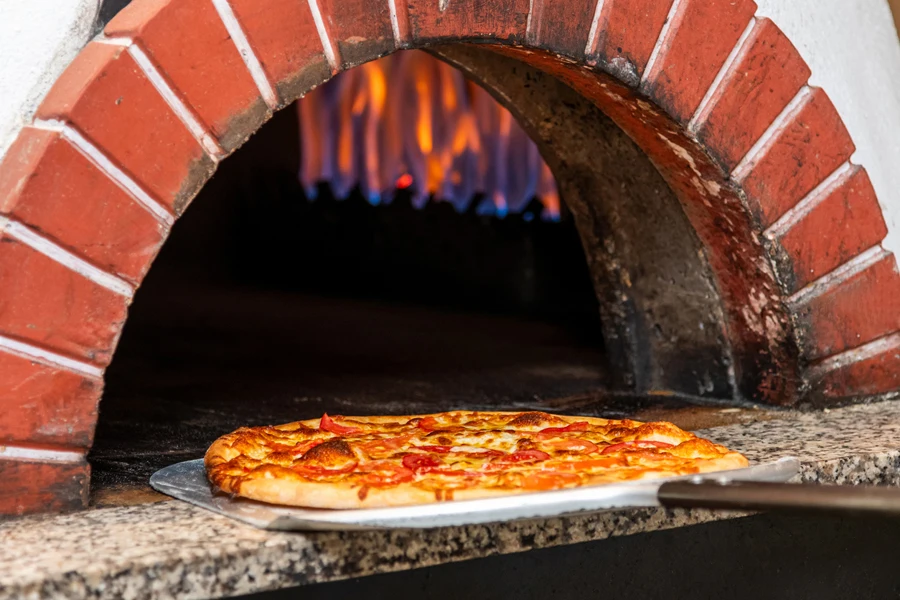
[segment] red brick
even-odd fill
[[[791,228],[778,241],[789,258],[790,279],[788,293],[792,293],[836,268],[881,241],[887,234],[886,225],[872,185],[865,170],[855,166],[855,171],[838,188],[834,190],[800,221]]]
[[[707,119],[699,124],[698,138],[707,145],[712,154],[730,171],[734,168],[804,85],[810,76],[810,70],[786,36],[769,19],[760,19],[748,40],[749,48],[726,78],[712,100],[713,104]]]
[[[319,4],[330,39],[336,44],[341,55],[344,68],[355,66],[387,53],[394,48],[394,43],[389,8],[387,0],[319,0]]]
[[[826,93],[821,88],[811,88],[811,98],[784,127],[773,144],[740,182],[764,228],[768,227],[852,156],[855,147],[844,124]]]
[[[57,81],[38,110],[38,117],[44,119],[66,119],[72,123],[160,202],[178,213],[183,209],[212,171],[213,165],[198,143],[145,77],[128,53],[121,47],[94,42],[85,47]]]
[[[896,339],[889,339],[887,346],[882,352],[859,361],[844,365],[823,374],[812,382],[812,395],[830,399],[844,398],[856,396],[869,396],[887,393],[900,389],[900,336],[892,336]]]
[[[490,2],[479,0],[448,0],[445,11],[440,11],[438,0],[409,0],[409,20],[412,37],[420,41],[435,41],[442,40],[451,41],[492,39],[524,42],[529,8],[529,0],[497,0]]]
[[[107,365],[126,314],[126,299],[102,287],[4,234],[0,241],[0,333],[27,341],[102,365]]]
[[[652,71],[647,74],[645,92],[678,121],[684,124],[689,121],[758,7],[752,0],[685,0],[671,27],[661,54]]]
[[[597,0],[570,0],[566,2],[555,2],[551,0],[535,0],[533,4],[531,41],[538,46],[579,59],[584,57]]]
[[[883,259],[833,288],[795,307],[795,317],[803,355],[808,360],[817,360],[857,347],[894,332],[900,330],[900,277],[895,257],[888,253]]]
[[[166,229],[160,222],[57,133],[25,127],[0,166],[0,213],[9,215],[39,231],[105,270],[120,275],[136,284],[141,280],[165,237]]]
[[[22,441],[39,444],[52,444],[78,447],[86,449],[90,447],[97,415],[97,407],[102,389],[102,381],[68,371],[34,362],[29,359],[0,351],[0,444]]]
[[[594,55],[605,65],[609,71],[627,83],[635,85],[639,82],[655,46],[672,4],[674,0],[666,0],[651,2],[640,0],[609,0],[604,2]]]
[[[86,461],[67,463],[45,463],[29,461],[4,459],[0,458],[0,479],[3,483],[0,487],[0,515],[21,515],[26,514],[60,512],[79,509],[87,506],[89,487],[90,468]]]
[[[331,77],[331,70],[326,61],[321,42],[307,0],[281,0],[262,3],[257,0],[231,0],[231,6],[267,76],[274,86],[282,103],[288,103]]]
[[[242,58],[210,0],[144,0],[132,3],[117,15],[104,29],[109,37],[126,36],[137,41],[215,136],[226,151],[234,150],[266,120],[268,110]]]

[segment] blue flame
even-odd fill
[[[475,213],[503,218],[508,214],[522,214],[535,196],[543,203],[542,220],[559,220],[559,198],[554,178],[534,143],[503,107],[481,88],[464,78],[462,73],[425,53],[408,50],[342,73],[298,101],[302,162],[299,176],[309,199],[315,199],[319,182],[327,182],[338,199],[347,198],[357,186],[371,205],[390,204],[401,180],[410,193],[412,205],[420,209],[430,201],[449,201],[459,213],[467,211],[476,195],[485,197],[475,208]]]

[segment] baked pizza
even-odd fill
[[[747,458],[668,423],[562,416],[538,412],[493,412],[457,411],[417,416],[330,417],[265,427],[241,428],[214,441],[204,457],[210,483],[223,492],[274,504],[335,509],[394,506],[478,498],[731,469],[748,466]]]

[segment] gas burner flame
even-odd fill
[[[479,214],[499,216],[522,213],[527,220],[536,216],[524,212],[532,198],[540,198],[542,219],[559,220],[560,202],[554,178],[535,145],[510,114],[483,89],[467,79],[458,70],[420,51],[404,51],[341,73],[297,102],[300,123],[301,153],[300,179],[310,199],[314,199],[319,181],[329,183],[336,197],[344,199],[358,186],[371,204],[390,203],[398,189],[410,191],[413,205],[421,209],[430,199],[449,202],[460,212],[468,210],[476,195],[483,198],[474,209]]]

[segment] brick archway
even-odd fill
[[[647,154],[678,198],[716,280],[736,380],[755,399],[784,405],[807,399],[822,403],[900,389],[900,278],[895,257],[879,245],[887,230],[865,169],[849,162],[855,146],[824,91],[808,86],[809,68],[773,22],[757,18],[752,0],[494,0],[266,0],[135,0],[83,51],[60,78],[0,165],[0,394],[0,474],[0,513],[69,507],[85,500],[89,469],[83,457],[91,442],[105,367],[109,365],[131,298],[172,225],[217,165],[274,112],[339,71],[402,48],[468,41],[554,75],[605,113]]]

